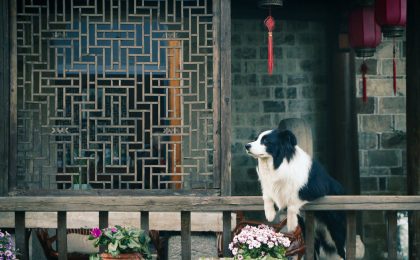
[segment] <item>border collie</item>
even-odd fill
[[[324,168],[297,145],[297,141],[295,136],[291,131],[287,130],[282,131],[277,129],[262,132],[256,140],[245,145],[247,153],[258,160],[257,171],[261,183],[264,205],[265,216],[269,222],[273,221],[276,215],[275,204],[279,210],[287,208],[287,228],[289,232],[294,231],[299,224],[304,230],[304,223],[299,211],[302,206],[306,203],[326,195],[339,195],[344,194],[342,186],[335,180],[327,174]],[[315,217],[315,245],[316,255],[319,255],[321,247],[329,259],[340,258],[345,259],[346,218],[344,212],[336,211],[319,211],[314,213]]]

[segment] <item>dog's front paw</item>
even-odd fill
[[[270,222],[271,222],[275,219],[276,213],[275,209],[273,208],[268,208],[270,209],[265,209],[265,213],[266,219]]]

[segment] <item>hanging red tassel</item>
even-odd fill
[[[395,58],[396,48],[395,43],[395,39],[394,37],[393,44],[393,84],[394,96],[396,96],[397,89],[396,72],[396,62]]]
[[[275,22],[272,16],[270,15],[265,19],[264,23],[268,30],[268,72],[271,76],[273,69],[274,63],[273,44],[273,40],[272,31],[274,30]]]
[[[367,85],[366,74],[368,70],[368,68],[364,60],[360,68],[360,70],[362,74],[363,91],[363,102],[366,103],[367,101]]]

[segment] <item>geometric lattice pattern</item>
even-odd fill
[[[212,188],[213,182],[213,80],[212,3],[205,0],[129,0],[125,1],[103,0],[19,0],[17,18],[18,69],[18,184],[21,188],[40,189],[69,189],[73,188],[104,189],[177,189]]]

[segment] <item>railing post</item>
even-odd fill
[[[182,260],[190,260],[191,258],[191,212],[189,211],[181,211],[181,247],[182,253],[181,251],[182,256]]]
[[[314,245],[315,240],[314,235],[314,213],[311,211],[305,211],[305,248],[306,246],[305,253],[305,259],[307,260],[311,260],[315,259],[315,257],[314,252],[315,254]]]
[[[396,241],[397,233],[397,211],[387,211],[387,233],[388,253],[388,259],[397,259],[397,239]]]
[[[223,211],[223,256],[230,256],[231,254],[231,253],[228,246],[232,239],[231,234],[231,211]]]
[[[23,211],[16,211],[15,214],[15,233],[16,239],[15,237],[16,245],[16,249],[17,247],[20,251],[24,260],[28,260],[29,258],[28,246],[26,234],[25,221],[25,212]]]
[[[356,226],[357,220],[355,211],[347,211],[346,216],[347,221],[346,225],[347,225],[346,246],[346,259],[348,260],[352,260],[356,258]]]
[[[58,259],[61,260],[66,260],[67,258],[67,212],[63,211],[59,211],[57,214],[57,233],[58,253]]]
[[[99,211],[99,228],[102,229],[108,227],[109,223],[108,224],[109,218],[109,212],[107,211]],[[101,253],[105,252],[106,248],[106,247],[101,245],[99,248],[99,252]]]
[[[147,211],[142,211],[141,214],[141,229],[145,231],[147,233],[149,230],[149,212]]]

